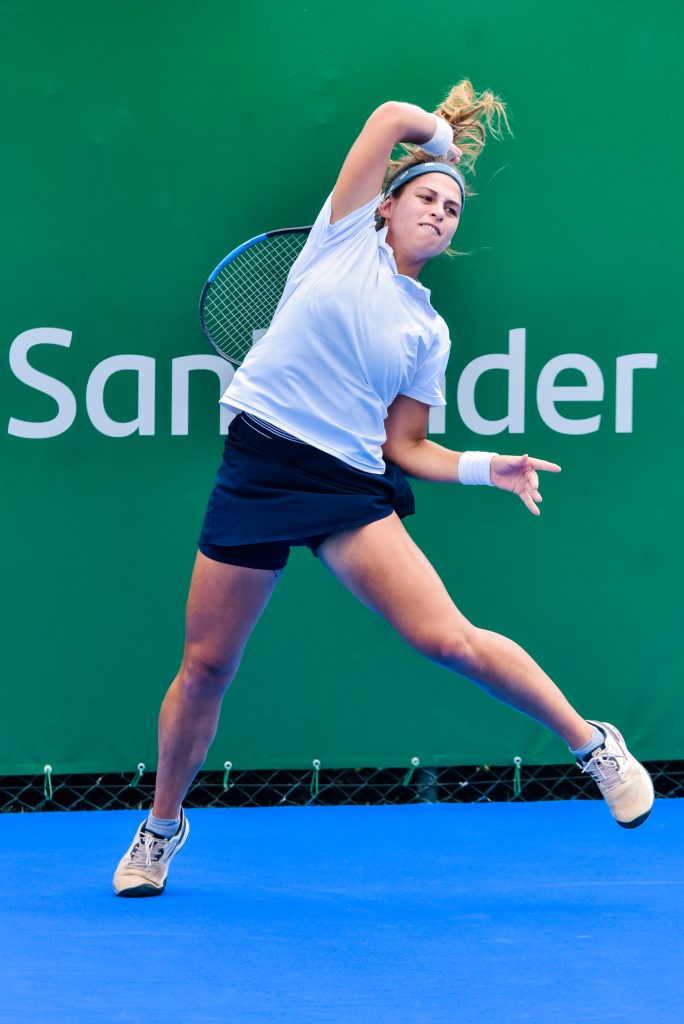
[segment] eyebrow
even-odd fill
[[[446,202],[456,207],[457,210],[461,211],[461,205],[455,200],[447,198]],[[419,186],[430,192],[434,195],[440,194],[429,186],[422,184]]]

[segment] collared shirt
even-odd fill
[[[386,241],[387,229],[375,230],[375,212],[381,199],[380,195],[334,224],[330,224],[332,195],[327,199],[290,274],[269,330],[252,348],[219,401],[231,409],[246,411],[359,470],[377,474],[385,471],[381,448],[386,438],[384,423],[388,408],[399,393],[433,406],[445,405],[442,383],[450,348],[448,327],[430,304],[430,291],[417,281],[398,273],[391,246]]]

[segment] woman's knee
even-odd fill
[[[455,627],[431,630],[428,634],[421,636],[415,645],[418,650],[430,660],[442,666],[458,670],[470,669],[477,659],[478,635],[477,628],[469,624],[460,624]]]
[[[185,650],[179,673],[180,684],[185,695],[191,698],[224,693],[232,681],[239,666],[240,658],[239,654],[232,657],[217,657],[210,652],[199,649]]]

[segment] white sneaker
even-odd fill
[[[595,750],[587,760],[578,762],[583,773],[589,774],[597,784],[614,818],[621,827],[632,829],[638,827],[647,819],[652,809],[654,800],[654,787],[649,773],[627,750],[623,737],[615,727],[608,723],[589,720],[589,724],[597,727],[606,737],[605,744]]]
[[[114,892],[120,897],[144,897],[161,895],[165,889],[170,861],[186,842],[189,834],[189,824],[181,807],[179,829],[175,835],[169,838],[161,837],[145,828],[147,818],[142,822],[130,847],[119,863],[113,879]]]

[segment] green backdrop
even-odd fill
[[[536,520],[513,497],[483,489],[416,484],[419,511],[408,528],[438,569],[461,610],[477,624],[513,637],[531,652],[584,714],[616,722],[643,758],[684,758],[681,631],[680,460],[682,141],[677,126],[682,17],[680,5],[493,0],[488,5],[327,3],[70,1],[20,0],[2,12],[0,210],[5,252],[0,320],[8,357],[1,372],[4,712],[0,719],[0,773],[124,770],[155,763],[157,708],[181,658],[185,598],[203,512],[221,454],[218,357],[212,358],[197,325],[196,298],[208,272],[233,245],[266,228],[311,222],[331,188],[344,155],[369,112],[385,99],[402,99],[432,107],[461,76],[499,93],[508,104],[516,139],[488,145],[457,240],[468,256],[433,264],[424,277],[453,337],[444,443],[454,447],[529,452],[561,463],[563,474],[545,479],[543,514]],[[416,755],[428,765],[559,761],[570,757],[553,735],[414,654],[331,579],[309,553],[298,550],[252,639],[206,766],[270,767],[403,765]]]

